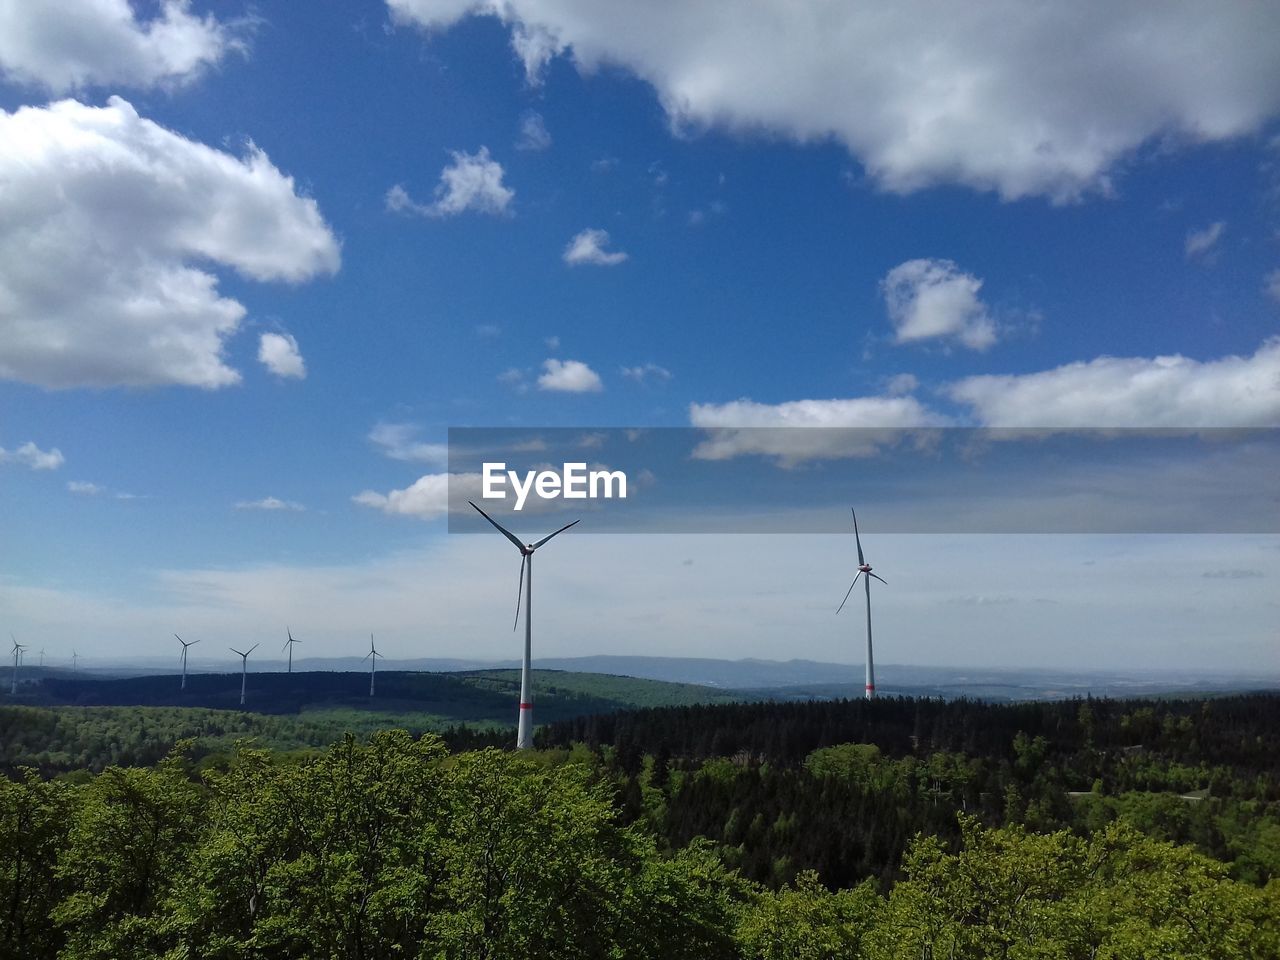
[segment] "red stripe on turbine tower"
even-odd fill
[[[533,708],[533,704],[529,702],[521,702],[519,705],[519,709],[524,710],[530,710]]]

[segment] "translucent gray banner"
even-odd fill
[[[575,533],[846,533],[851,506],[868,532],[941,533],[1280,533],[1280,429],[1110,429],[1104,430],[792,428],[454,428],[449,430],[449,532],[493,532],[469,501],[522,536],[537,537],[580,517]]]

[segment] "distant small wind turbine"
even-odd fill
[[[180,657],[182,670],[181,684],[180,689],[185,691],[187,676],[188,647],[202,641],[199,640],[187,642],[175,633],[174,636],[182,645],[182,649]]]
[[[43,663],[45,655],[45,650],[43,646],[39,652],[39,666],[43,669]]]
[[[513,534],[494,520],[473,502],[468,501],[484,518],[516,546],[522,556],[515,621],[513,625],[513,632],[519,622],[521,589],[524,593],[525,605],[526,635],[522,665],[518,723],[517,749],[528,749],[532,747],[531,645],[532,559],[534,552],[560,533],[577,524],[580,520],[575,520],[535,543],[524,544]]]
[[[872,572],[872,566],[866,562],[860,542],[856,519],[856,511],[852,511],[859,564],[858,571],[844,599],[837,610],[837,614],[842,610],[859,578],[864,577],[867,611],[867,638],[866,661],[865,696],[868,700],[875,698],[875,688],[873,659],[870,579],[874,578],[887,585],[885,580]]]
[[[376,660],[383,656],[375,650],[373,633],[370,636],[371,650],[361,660],[368,659],[370,662],[370,686],[369,695],[371,699],[374,695],[375,689]]]
[[[72,669],[73,675],[76,671],[78,658],[80,658],[77,652],[73,648],[73,653],[71,659]]]
[[[256,648],[260,644],[256,644],[244,653],[233,648],[228,648],[233,652],[242,657],[242,685],[240,697],[240,705],[245,705],[247,673],[247,658]]]
[[[21,660],[22,651],[27,648],[23,645],[19,644],[11,632],[11,639],[13,642],[13,672],[11,688],[11,695],[16,695],[17,691],[18,675],[18,671]]]
[[[291,674],[292,670],[292,645],[301,642],[293,638],[290,630],[287,626],[287,634],[288,638],[283,649],[287,649],[288,653],[288,665],[287,672]]]

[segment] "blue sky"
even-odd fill
[[[1271,5],[1048,4],[1011,14],[995,1],[941,14],[929,2],[873,17],[874,5],[395,1],[345,4],[76,3],[54,15],[34,3],[0,2],[0,623],[54,648],[108,656],[156,646],[175,630],[238,639],[310,629],[315,653],[342,651],[361,623],[384,630],[406,653],[453,656],[456,646],[507,656],[507,573],[485,580],[465,557],[487,545],[447,536],[439,500],[420,482],[447,469],[434,448],[452,426],[1280,426],[1280,13]],[[1216,541],[1205,573],[1130,612],[1155,635],[1194,591],[1211,591],[1197,608],[1227,617],[1222,649],[1179,653],[1179,664],[1252,665],[1275,642],[1275,538]],[[792,606],[708,627],[692,609],[661,629],[671,652],[858,660],[840,625],[818,624],[795,646]],[[656,641],[638,614],[634,627],[601,635],[609,607],[577,579],[573,549],[549,585],[586,608],[560,623],[549,618],[546,653],[639,652]],[[1006,586],[958,587],[975,637],[1024,630],[1009,608],[1050,598],[1026,571],[1020,539],[998,548]],[[915,639],[954,617],[920,551],[918,589],[896,602],[911,640],[886,662],[958,662],[950,647]],[[796,589],[843,593],[842,543],[796,544]],[[690,577],[690,546],[614,547],[642,600],[655,563]],[[1100,665],[1147,663],[1159,645],[1125,630],[1097,647]],[[1125,556],[1203,553],[1204,542],[1121,540]],[[389,604],[392,586],[445,577],[429,605]],[[1048,634],[1015,656],[1025,664],[1060,663]],[[739,540],[698,540],[698,550],[749,553]],[[1086,606],[1062,630],[1098,631]]]

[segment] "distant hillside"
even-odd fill
[[[279,715],[338,709],[395,714],[429,715],[434,721],[514,724],[519,682],[517,670],[492,670],[462,673],[378,672],[375,698],[368,696],[368,673],[322,671],[249,674],[245,709],[256,713]],[[186,691],[180,689],[179,678],[173,674],[111,678],[62,674],[20,684],[18,697],[0,697],[0,702],[40,705],[197,707],[211,709],[239,709],[240,673],[189,674]],[[534,672],[536,718],[539,723],[629,708],[704,703],[733,698],[731,694],[700,687],[633,678],[539,670]]]
[[[1130,671],[1072,670],[1007,667],[937,667],[883,663],[877,670],[878,689],[885,695],[980,698],[997,702],[1061,699],[1087,695],[1116,697],[1234,692],[1280,688],[1280,673],[1221,673],[1151,668]],[[845,664],[797,659],[787,661],[612,655],[540,658],[534,663],[538,670],[644,679],[734,692],[734,699],[823,699],[860,696],[863,689],[862,663]],[[172,659],[140,658],[98,662],[74,675],[63,669],[24,667],[24,677],[133,677],[172,671]],[[438,658],[385,660],[386,672],[472,674],[517,669],[518,662]],[[295,669],[307,673],[337,672],[363,675],[365,668],[357,657],[307,658],[295,661]],[[238,671],[238,663],[199,663],[206,673]],[[257,669],[283,673],[284,662],[254,661]]]

